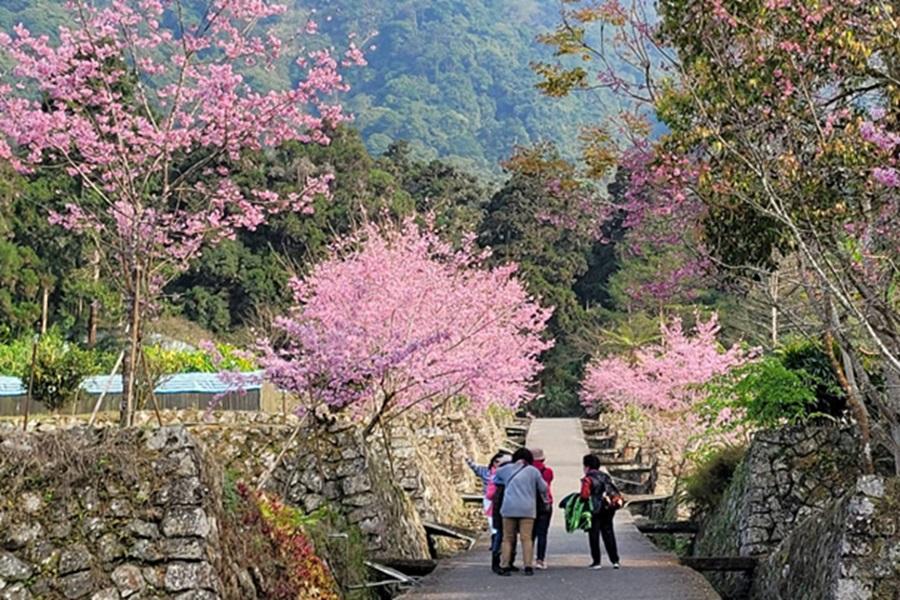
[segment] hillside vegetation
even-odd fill
[[[408,140],[415,155],[423,159],[442,157],[483,174],[499,172],[498,162],[509,155],[513,146],[523,146],[546,140],[560,140],[563,153],[573,155],[580,124],[601,120],[604,105],[597,97],[579,96],[558,101],[544,97],[535,88],[536,77],[528,65],[547,56],[547,50],[534,39],[558,20],[557,3],[534,0],[297,0],[280,25],[286,34],[302,30],[311,15],[319,23],[324,42],[339,48],[347,45],[347,36],[354,33],[365,40],[370,32],[378,32],[367,45],[369,68],[354,72],[345,106],[352,113],[368,147],[375,155],[385,152],[393,141]],[[62,0],[6,0],[0,4],[0,28],[7,30],[20,21],[40,33],[53,33],[62,21]],[[287,58],[276,72],[256,75],[258,83],[274,85],[298,73]],[[183,3],[198,15],[206,4],[203,0],[193,0]]]

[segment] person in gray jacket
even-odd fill
[[[516,543],[516,535],[521,540],[526,575],[533,575],[533,532],[538,503],[549,503],[548,488],[539,470],[532,466],[533,456],[529,450],[522,448],[513,453],[512,463],[499,468],[495,475],[495,484],[503,487],[503,496],[499,511],[502,517],[503,537],[500,575],[508,576],[510,572],[512,553]]]

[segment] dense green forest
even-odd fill
[[[303,273],[324,256],[330,243],[367,220],[398,220],[408,216],[431,214],[445,236],[458,241],[474,231],[480,245],[492,248],[496,262],[516,261],[528,289],[544,305],[555,309],[550,329],[556,344],[545,358],[541,406],[552,413],[573,410],[581,369],[590,352],[588,331],[608,321],[614,305],[606,288],[617,264],[614,245],[597,243],[587,232],[564,231],[539,216],[546,207],[564,209],[564,201],[548,192],[549,181],[572,168],[550,145],[520,151],[519,156],[536,156],[539,168],[526,168],[527,161],[507,161],[504,182],[490,187],[475,175],[445,160],[420,160],[405,142],[393,143],[383,155],[372,156],[356,130],[345,127],[334,133],[332,145],[324,147],[289,144],[265,155],[259,168],[241,174],[248,184],[265,180],[272,188],[286,190],[298,185],[309,171],[327,171],[335,174],[332,198],[319,200],[312,215],[283,214],[253,232],[247,231],[204,252],[188,271],[169,285],[157,306],[157,320],[151,329],[167,338],[193,342],[211,338],[250,345],[257,336],[271,333],[272,319],[290,308],[289,277]],[[70,339],[114,349],[119,343],[114,333],[123,313],[119,298],[110,290],[90,245],[47,221],[47,214],[80,192],[70,177],[43,174],[26,177],[7,171],[0,179],[0,345],[27,337],[41,327],[43,298],[47,298],[47,321]]]
[[[278,28],[291,33],[301,30],[311,16],[320,24],[321,43],[345,48],[351,35],[368,40],[371,32],[378,32],[366,45],[369,67],[352,73],[344,107],[356,116],[355,126],[361,131],[367,146],[374,154],[383,154],[394,141],[409,141],[412,153],[420,159],[444,158],[482,174],[498,174],[498,163],[515,146],[556,139],[565,154],[574,155],[580,124],[598,121],[603,116],[604,105],[596,95],[558,99],[545,98],[535,87],[536,77],[529,65],[546,57],[547,50],[534,39],[558,20],[558,4],[534,0],[302,0],[282,20]],[[20,21],[42,33],[53,33],[61,22],[62,3],[45,0],[11,0],[0,3],[0,28],[7,29]],[[256,73],[256,78],[276,82],[298,75],[287,59],[274,73]],[[187,2],[188,6],[199,12],[204,2]]]

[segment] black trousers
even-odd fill
[[[612,563],[619,563],[619,558],[613,525],[614,511],[603,510],[592,516],[592,520],[591,527],[588,533],[591,555],[594,564],[600,564],[601,560],[600,541],[601,535],[608,557]]]
[[[546,557],[547,543],[548,534],[552,516],[552,508],[549,512],[541,514],[537,517],[534,525],[533,536],[536,543],[536,559],[540,561],[544,561]]]

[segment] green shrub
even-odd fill
[[[76,398],[81,383],[85,377],[101,372],[97,353],[80,348],[77,344],[68,342],[54,332],[43,336],[38,343],[34,358],[33,370],[30,355],[27,363],[21,369],[19,376],[26,385],[31,381],[33,399],[42,403],[50,410],[55,411],[65,408]]]
[[[769,428],[802,422],[817,412],[817,400],[812,383],[805,372],[788,369],[777,355],[769,355],[759,360],[743,365],[712,381],[704,387],[708,394],[697,410],[711,423],[718,423],[721,415],[728,414],[730,419],[719,424],[725,428],[735,428],[740,425]]]
[[[11,342],[7,344],[0,344],[0,375],[13,376],[19,376],[30,363],[32,342],[28,339],[22,338]]]
[[[846,409],[846,395],[835,374],[829,357],[820,342],[806,339],[797,339],[789,341],[776,350],[775,354],[786,368],[799,376],[807,387],[811,389],[816,399],[813,410],[818,413],[828,414],[836,417],[841,415]]]
[[[745,453],[745,448],[741,446],[725,446],[708,455],[703,461],[698,463],[684,481],[684,492],[688,499],[692,501],[701,512],[708,512],[714,509],[720,502],[733,477],[735,471]]]
[[[251,371],[257,368],[255,361],[242,355],[236,347],[225,344],[215,344],[215,351],[170,349],[159,346],[149,346],[144,348],[144,355],[151,370],[164,375],[191,372],[198,372],[213,373],[225,370],[232,371]],[[220,355],[215,358],[213,354]]]

